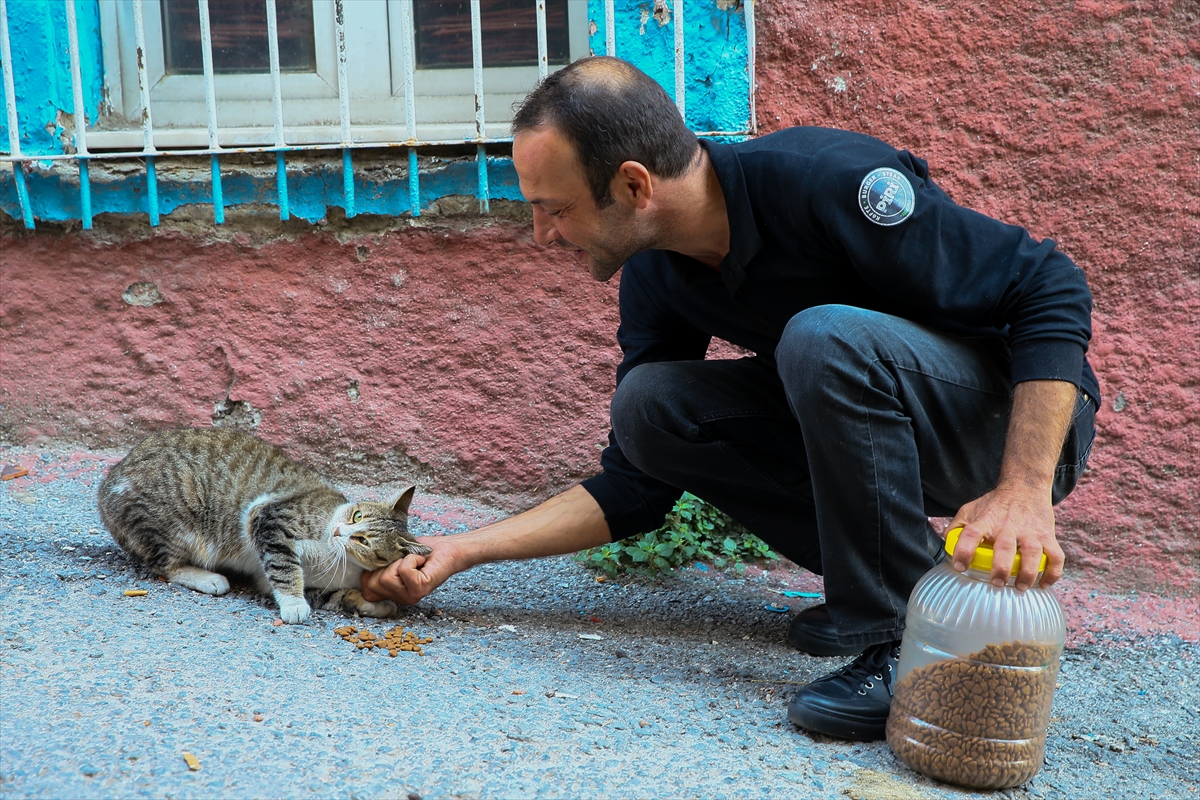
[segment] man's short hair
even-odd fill
[[[531,129],[549,126],[560,132],[573,146],[596,204],[602,208],[612,204],[611,183],[620,165],[626,161],[637,161],[658,177],[674,178],[685,174],[698,156],[699,144],[695,134],[687,128],[674,103],[659,84],[632,64],[613,57],[597,56],[580,59],[545,78],[516,108],[512,125],[513,135]]]

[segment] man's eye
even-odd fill
[[[361,511],[355,511],[351,518],[351,523],[357,523],[361,520],[363,515]]]

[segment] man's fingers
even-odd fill
[[[1041,542],[1031,536],[1027,541],[1022,543],[1020,549],[1021,563],[1015,582],[1016,588],[1023,591],[1032,586],[1037,574],[1043,550]]]
[[[413,554],[377,570],[364,572],[360,579],[360,591],[368,602],[389,599],[408,605],[418,602],[425,593],[420,593],[414,598],[413,588],[418,584],[410,578],[413,572],[419,574],[419,568],[426,562],[426,557]]]
[[[428,594],[429,577],[422,572],[421,568],[426,562],[426,557],[419,555],[408,555],[398,564],[397,577],[401,587],[400,597],[402,602],[407,605],[415,604]]]
[[[954,568],[961,572],[966,571],[980,542],[984,540],[990,531],[986,524],[978,523],[971,523],[964,526],[961,531],[952,556]]]
[[[1055,539],[1053,509],[1038,498],[1032,498],[1026,493],[1002,493],[997,490],[962,506],[949,528],[962,527],[952,558],[952,565],[959,571],[966,571],[976,549],[982,544],[989,543],[992,550],[992,567],[989,578],[995,586],[1004,586],[1013,576],[1013,565],[1019,552],[1021,563],[1014,582],[1019,590],[1029,589],[1036,581],[1042,554],[1046,555],[1047,565],[1039,585],[1049,586],[1061,577],[1064,561],[1063,551]]]
[[[377,602],[385,598],[374,590],[373,579],[377,570],[365,571],[360,575],[360,591],[367,602]]]
[[[1049,586],[1056,582],[1062,575],[1065,562],[1065,553],[1055,540],[1045,545],[1044,550],[1047,557],[1047,566],[1039,584],[1043,587]]]
[[[1023,569],[1026,557],[1025,546],[1019,547],[1017,537],[1010,535],[999,535],[993,545],[993,561],[991,573],[993,586],[1003,587],[1011,576],[1016,554],[1020,548]],[[1040,544],[1038,554],[1040,558]]]
[[[424,565],[427,560],[427,556],[416,554],[408,554],[399,563],[399,572],[409,572],[418,570]]]
[[[376,602],[390,598],[386,582],[389,571],[396,567],[396,562],[380,569],[363,572],[360,577],[360,590],[367,602]]]

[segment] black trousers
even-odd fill
[[[763,360],[661,362],[637,366],[621,382],[612,402],[613,430],[624,454],[645,473],[703,498],[733,517],[795,563],[824,576],[828,610],[844,644],[862,646],[901,638],[909,593],[933,563],[926,547],[927,516],[951,516],[964,504],[992,490],[998,482],[1012,397],[1007,345],[998,337],[966,338],[932,330],[907,320],[847,306],[820,306],[798,313],[790,322],[776,350],[774,366]],[[1081,393],[1055,476],[1053,502],[1057,503],[1073,489],[1085,465],[1094,434],[1094,404]]]

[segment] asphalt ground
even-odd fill
[[[24,466],[30,474],[0,484],[0,795],[15,798],[235,797],[472,798],[748,797],[907,800],[914,798],[1200,798],[1200,685],[1197,681],[1197,599],[1109,594],[1070,573],[1059,586],[1070,625],[1042,771],[1022,788],[979,794],[938,783],[909,770],[883,743],[852,743],[807,734],[786,721],[786,703],[797,687],[841,665],[844,660],[809,657],[788,648],[784,635],[791,613],[820,599],[784,596],[779,591],[821,592],[821,579],[788,565],[736,573],[691,567],[655,580],[637,576],[597,583],[596,574],[568,557],[482,567],[457,577],[395,621],[359,620],[319,611],[305,625],[281,626],[270,603],[240,587],[218,599],[162,583],[128,560],[100,527],[93,496],[104,471],[121,453],[0,446],[0,464]],[[498,517],[498,512],[463,499],[417,495],[411,528],[420,535],[458,532]],[[423,654],[357,650],[333,632],[346,624],[382,633],[396,624],[427,638]],[[377,492],[345,485],[351,494],[379,497]]]

